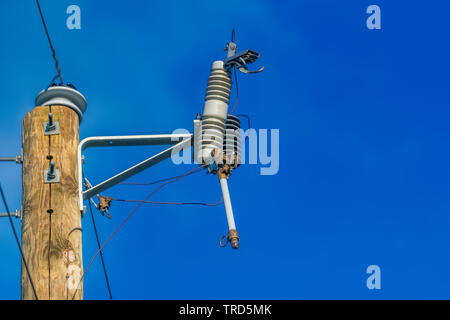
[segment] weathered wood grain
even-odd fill
[[[82,236],[80,231],[73,232],[69,241],[69,252],[67,252],[67,237],[71,230],[81,227],[81,216],[77,203],[77,186],[78,182],[77,169],[77,148],[79,140],[79,120],[77,114],[69,108],[63,106],[35,107],[26,115],[23,121],[22,143],[23,147],[23,200],[22,244],[26,260],[30,270],[37,292],[39,299],[64,300],[73,296],[75,288],[82,273]],[[44,184],[43,170],[49,168],[49,155],[55,163],[55,168],[60,170],[61,183],[49,184]],[[43,122],[47,122],[50,109],[53,114],[54,121],[60,121],[60,135],[44,136]],[[22,267],[22,299],[34,299],[32,289],[23,266]],[[74,299],[82,299],[83,291],[82,283]],[[69,271],[70,278],[66,281],[66,275]],[[69,269],[66,265],[69,258]]]

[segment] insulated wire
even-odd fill
[[[36,2],[45,31],[50,47],[50,48],[52,51],[52,55],[55,62],[56,69],[58,74],[55,77],[52,82],[57,78],[61,79],[60,80],[60,84],[63,84],[63,80],[61,75],[61,71],[60,69],[58,60],[56,56],[56,52],[51,40],[47,27],[41,8],[39,1],[40,0],[36,0]]]
[[[119,183],[119,185],[128,185],[141,186],[145,186],[157,184],[161,182],[163,182],[175,179],[179,177],[180,176],[176,176],[174,177],[166,178],[162,179],[147,183]]]
[[[113,300],[112,295],[110,284],[106,269],[106,265],[104,260],[103,253],[104,252],[100,251],[100,255],[103,269],[106,282],[110,300]],[[101,247],[101,245],[96,225],[92,207],[91,199],[88,199],[91,217],[95,234],[97,243],[99,250]],[[84,171],[83,172],[83,179],[85,183],[86,187],[90,185],[89,181],[85,178]]]
[[[98,233],[97,230],[94,215],[93,213],[91,201],[87,201],[89,202],[90,214],[92,219],[94,231],[95,231],[96,239],[98,247],[100,251],[100,256],[103,268],[105,278],[109,295],[111,301],[112,300],[113,300],[110,286],[109,279],[107,274],[106,267],[103,255],[103,253],[101,250],[101,246]]]
[[[247,119],[247,130],[251,128],[251,126],[250,117],[248,115],[242,114],[236,114],[235,116],[239,117],[243,117]]]
[[[211,206],[217,206],[223,202],[223,197],[219,202],[215,203],[192,202],[165,202],[147,201],[142,202],[144,203],[153,204],[172,205],[192,205]],[[120,202],[140,202],[143,200],[136,200],[120,199],[110,198],[110,200]]]
[[[236,99],[235,104],[231,112],[228,113],[231,114],[235,111],[235,110],[238,104],[239,96],[239,92],[238,83],[237,79],[236,68],[232,69],[234,70],[234,75],[236,87]]]
[[[11,227],[19,250],[21,255],[22,260],[28,277],[36,300],[39,300],[36,291],[28,266],[25,260],[24,254],[17,234],[16,230],[15,230],[11,215],[6,200],[1,183],[0,186],[0,191],[3,202],[7,212]]]
[[[167,185],[171,183],[173,183],[179,180],[184,177],[199,171],[201,169],[205,167],[207,165],[203,165],[201,166],[196,168],[180,176],[173,180],[167,182],[161,185],[154,190],[143,200],[138,203],[138,204],[125,219],[113,233],[96,253],[92,259],[81,277],[74,294],[72,300],[74,299],[79,287],[90,267],[97,256],[115,235],[122,227],[131,217],[136,211],[145,201],[162,188]]]

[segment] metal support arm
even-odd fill
[[[83,201],[90,198],[95,195],[100,193],[121,182],[154,165],[170,157],[173,152],[180,152],[187,147],[192,146],[192,134],[186,134],[145,135],[139,136],[117,136],[95,137],[86,138],[80,142],[78,149],[78,167],[79,189],[79,201],[80,211],[85,212],[84,208]],[[82,153],[85,149],[93,147],[133,146],[138,146],[140,145],[171,145],[173,146],[114,176],[90,188],[83,192],[83,183],[82,170],[83,158]]]

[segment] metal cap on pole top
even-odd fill
[[[78,115],[81,124],[83,114],[87,108],[87,102],[84,96],[78,91],[77,91],[73,85],[67,84],[69,85],[53,85],[46,89],[41,91],[36,98],[35,102],[36,106],[47,106],[56,105],[65,106],[75,111]]]

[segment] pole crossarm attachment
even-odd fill
[[[17,164],[21,164],[23,163],[22,156],[20,155],[18,155],[14,157],[0,157],[0,162],[16,162]]]
[[[92,197],[106,190],[152,166],[170,157],[173,152],[179,152],[188,147],[192,146],[192,134],[189,133],[185,134],[173,134],[153,135],[119,136],[89,137],[81,141],[78,147],[78,165],[79,201],[80,211],[85,212],[84,208],[83,201]],[[149,146],[152,145],[171,145],[171,147],[153,156],[118,174],[98,184],[83,191],[83,180],[82,169],[83,159],[82,152],[88,148],[95,147],[135,146]]]
[[[10,213],[11,217],[22,218],[22,215],[21,210],[15,210],[15,211]],[[0,213],[0,218],[4,217],[8,217],[10,215],[7,213]]]

